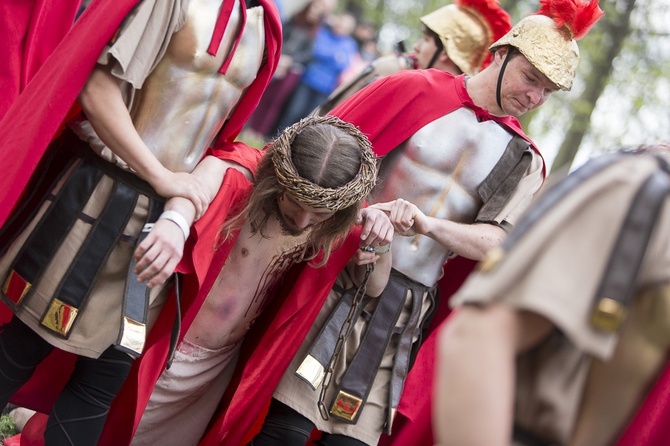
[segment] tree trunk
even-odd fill
[[[631,25],[630,20],[631,14],[635,7],[635,0],[625,0],[625,8],[618,13],[616,7],[609,7],[605,16],[598,25],[602,30],[601,43],[609,42],[602,45],[589,45],[589,54],[583,59],[588,59],[591,65],[590,73],[584,78],[584,93],[572,104],[573,112],[573,121],[566,134],[551,168],[552,173],[560,170],[566,173],[572,164],[583,139],[589,128],[592,114],[597,101],[607,85],[613,69],[613,61],[621,51],[625,40],[629,34]]]

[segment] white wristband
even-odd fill
[[[190,226],[187,221],[185,217],[178,212],[173,210],[167,210],[160,215],[159,219],[166,219],[171,221],[178,225],[182,232],[185,240],[189,238],[188,237],[190,232]]]

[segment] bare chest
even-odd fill
[[[223,317],[255,317],[265,307],[267,303],[274,295],[284,276],[290,267],[301,259],[304,238],[288,237],[284,236],[267,238],[262,237],[259,233],[251,234],[246,225],[237,240],[214,286],[210,292],[206,302],[210,310],[215,312]]]

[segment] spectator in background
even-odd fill
[[[333,15],[327,25],[318,30],[314,43],[312,59],[308,64],[300,82],[287,103],[278,122],[277,130],[280,130],[298,121],[309,114],[314,108],[324,101],[335,88],[341,74],[351,63],[358,52],[358,46],[352,35],[357,22],[352,14],[346,12],[341,14]]]
[[[312,57],[312,48],[317,32],[325,17],[331,14],[337,4],[337,0],[311,0],[304,8],[283,25],[283,33],[282,52],[275,75],[250,119],[244,133],[244,140],[265,140],[270,138],[275,132],[277,120],[281,110],[300,80],[306,66]]]
[[[275,6],[276,4],[282,23],[284,20],[284,15],[283,4],[282,0],[274,0]]]
[[[374,24],[368,21],[362,20],[357,20],[357,24],[352,35],[358,46],[358,51],[348,68],[343,71],[338,82],[338,86],[348,83],[362,72],[375,60],[380,56],[377,45],[377,31]]]

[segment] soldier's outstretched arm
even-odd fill
[[[505,230],[501,227],[494,224],[483,223],[463,224],[444,219],[427,216],[414,204],[404,199],[398,199],[387,203],[379,203],[371,206],[387,212],[396,230],[399,235],[412,236],[419,234],[427,236],[435,240],[457,255],[475,260],[481,260],[490,249],[499,245],[506,236]]]

